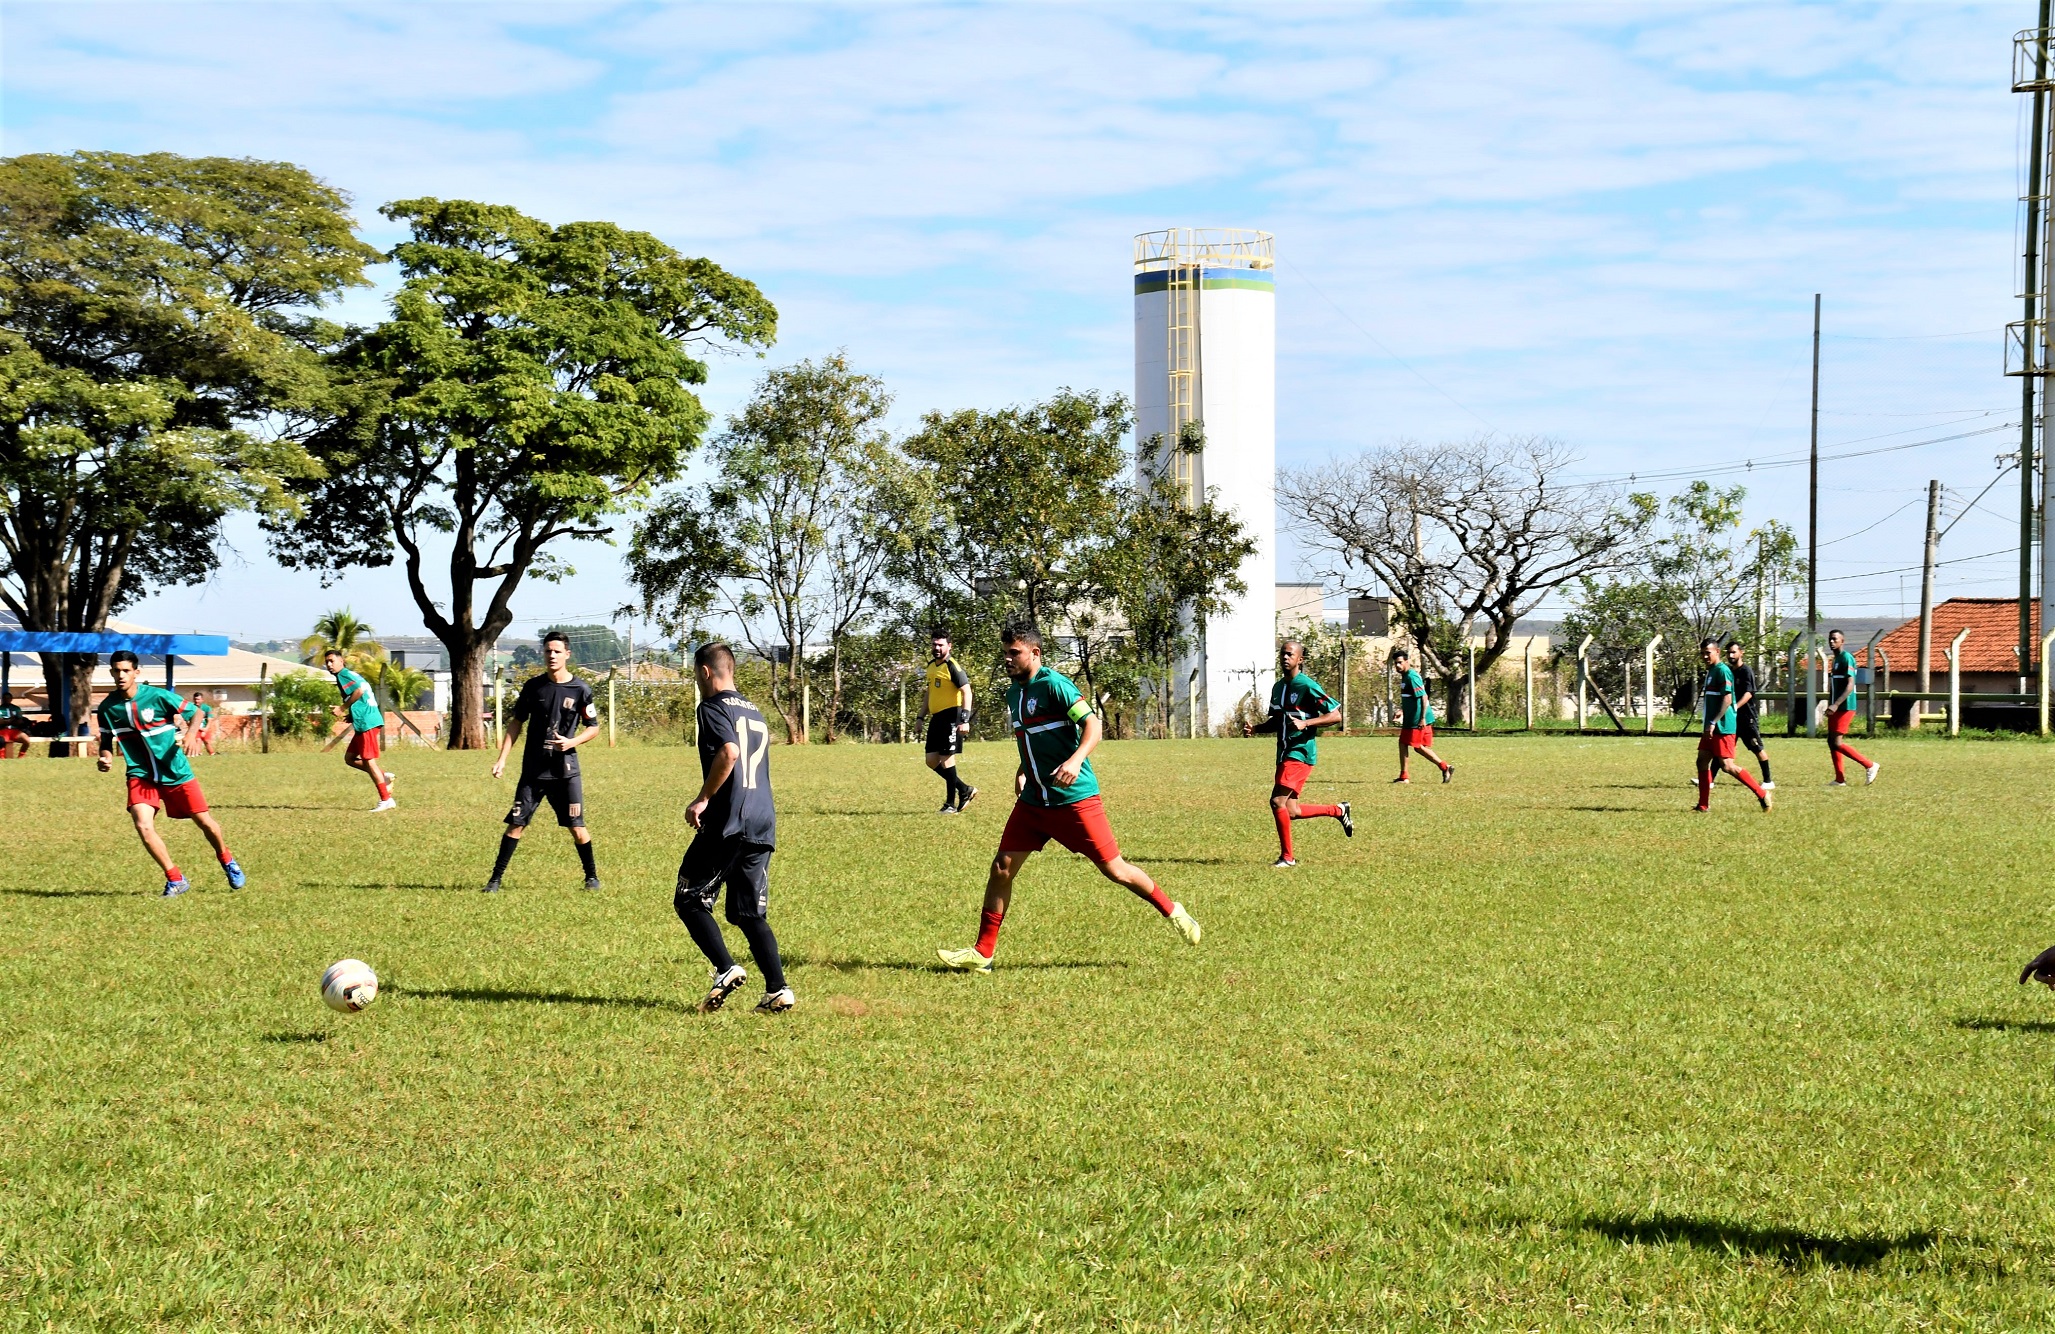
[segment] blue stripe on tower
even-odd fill
[[[1274,271],[1237,268],[1207,268],[1202,271],[1201,283],[1203,290],[1244,289],[1274,291],[1275,281]],[[1189,284],[1193,269],[1146,271],[1135,275],[1135,291],[1137,295],[1167,290],[1172,277],[1176,276],[1182,283]]]

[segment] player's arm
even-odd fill
[[[960,721],[958,725],[959,732],[966,737],[970,734],[974,703],[974,692],[967,675],[962,673],[960,667],[958,671],[962,678],[960,683],[962,701]]]
[[[1282,724],[1281,717],[1278,713],[1272,712],[1261,722],[1251,725],[1244,725],[1244,735],[1269,734],[1278,732]]]
[[[102,773],[111,771],[114,742],[111,730],[102,722],[97,729],[97,767]]]
[[[731,741],[724,744],[714,756],[703,781],[701,792],[687,808],[688,823],[696,830],[700,828],[703,814],[711,799],[729,779],[733,773],[739,758],[739,746]]]
[[[508,725],[503,728],[500,747],[491,771],[491,776],[496,779],[502,776],[506,762],[512,749],[522,733],[524,722],[523,716],[517,711],[508,721]]]
[[[1079,744],[1073,752],[1052,774],[1058,784],[1066,786],[1076,781],[1085,762],[1103,736],[1103,724],[1088,702],[1079,697],[1069,708],[1069,718],[1079,725],[1081,733]]]
[[[1303,720],[1299,725],[1299,730],[1309,732],[1322,728],[1339,725],[1341,721],[1341,714],[1338,703],[1322,694],[1319,700],[1328,706],[1328,712]]]

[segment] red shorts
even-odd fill
[[[1293,760],[1286,760],[1279,765],[1274,780],[1274,786],[1285,790],[1295,797],[1301,794],[1312,771],[1312,766],[1304,762]]]
[[[1853,709],[1830,712],[1828,720],[1828,729],[1831,736],[1845,735],[1850,731],[1855,715]]]
[[[14,728],[0,728],[0,747],[17,743],[28,743],[31,739],[27,733]]]
[[[1065,848],[1102,864],[1119,857],[1120,851],[1104,811],[1101,796],[1094,795],[1068,805],[1046,808],[1017,801],[1005,826],[999,845],[999,852],[1037,852],[1052,838]]]
[[[1699,757],[1710,757],[1718,759],[1733,759],[1737,753],[1737,735],[1732,733],[1717,733],[1711,736],[1701,735],[1698,750]]]
[[[1414,727],[1402,727],[1400,731],[1400,743],[1402,747],[1413,747],[1432,748],[1433,730],[1431,724]]]
[[[379,759],[382,737],[382,727],[356,732],[346,752],[348,759]]]
[[[146,805],[160,809],[172,818],[189,819],[210,809],[199,784],[195,779],[176,786],[161,788],[143,779],[129,776],[127,806]]]

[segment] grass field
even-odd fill
[[[484,757],[401,752],[400,812],[372,818],[369,785],[333,755],[225,756],[198,765],[252,884],[230,895],[189,826],[172,839],[199,892],[167,902],[120,809],[119,782],[82,763],[0,763],[8,851],[0,880],[0,1328],[683,1329],[2046,1328],[2055,1323],[2055,997],[2013,984],[2020,962],[2054,938],[2049,747],[1877,741],[1881,783],[1829,793],[1820,745],[1781,744],[1774,816],[1725,783],[1708,818],[1690,814],[1688,742],[1451,738],[1459,782],[1392,788],[1389,740],[1327,740],[1310,796],[1353,800],[1360,830],[1302,823],[1299,871],[1272,872],[1265,742],[1116,743],[1098,762],[1122,844],[1206,925],[1199,950],[1079,860],[1054,851],[1029,865],[990,978],[937,972],[934,947],[969,943],[1012,763],[1007,748],[974,746],[965,769],[989,794],[960,819],[933,815],[941,790],[909,748],[817,748],[773,754],[782,825],[771,903],[801,1007],[783,1018],[690,1012],[706,973],[669,904],[696,762],[681,748],[591,753],[586,786],[605,890],[583,894],[567,838],[538,824],[497,898],[478,895],[511,785],[487,780]],[[350,954],[372,962],[387,987],[374,1009],[346,1018],[320,1006],[321,968]]]

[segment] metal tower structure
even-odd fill
[[[2025,171],[2023,276],[2021,284],[2022,320],[2007,326],[2005,373],[2021,378],[2020,519],[2018,649],[2021,690],[2035,669],[2036,645],[2032,622],[2035,540],[2041,536],[2040,625],[2045,630],[2055,625],[2049,614],[2048,595],[2055,586],[2055,563],[2041,529],[2049,510],[2055,479],[2046,465],[2045,448],[2036,450],[2037,438],[2044,441],[2045,381],[2055,363],[2047,305],[2055,263],[2055,209],[2049,208],[2049,186],[2055,179],[2055,137],[2049,127],[2050,93],[2055,87],[2050,68],[2050,0],[2040,0],[2037,26],[2015,36],[2012,79],[2013,91],[2032,96]],[[2037,508],[2034,488],[2039,464],[2040,496]]]

